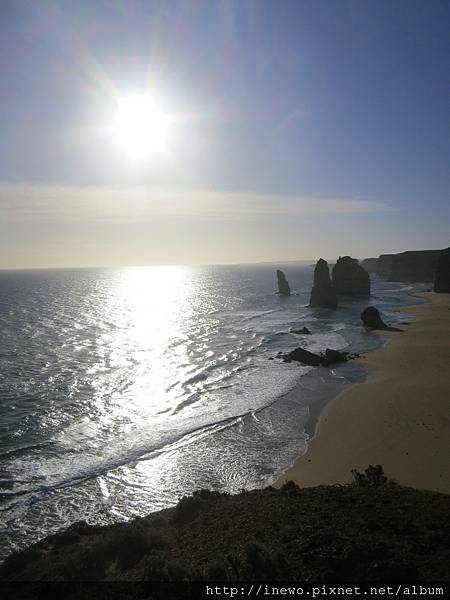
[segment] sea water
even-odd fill
[[[364,377],[364,371],[352,362],[324,369],[284,363],[275,356],[300,346],[316,353],[331,348],[361,353],[379,347],[381,339],[361,326],[360,310],[373,303],[391,324],[409,320],[400,307],[419,301],[410,295],[413,287],[372,278],[371,299],[342,299],[337,311],[307,308],[314,270],[310,264],[291,264],[194,267],[166,266],[102,269],[2,271],[0,279],[0,558],[78,520],[101,524],[121,521],[175,504],[179,498],[201,487],[233,493],[269,484],[304,451],[322,406],[350,383]],[[276,268],[283,268],[294,294],[288,297],[276,295]],[[312,335],[292,333],[306,325]]]

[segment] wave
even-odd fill
[[[164,443],[139,447],[113,460],[101,461],[84,472],[68,476],[52,483],[37,485],[29,489],[6,491],[0,492],[0,500],[9,501],[5,506],[0,506],[0,512],[7,512],[17,504],[13,500],[28,497],[31,504],[37,502],[44,496],[54,491],[73,486],[95,479],[117,469],[149,460],[197,442],[205,437],[235,426],[248,416],[253,419],[289,394],[292,390],[288,390],[279,396],[272,399],[266,404],[258,408],[250,410],[215,421],[195,427]],[[15,479],[15,483],[20,482]]]
[[[50,441],[46,441],[38,443],[25,445],[19,447],[8,449],[0,453],[0,461],[3,460],[8,459],[12,457],[21,456],[22,454],[26,454],[31,451],[37,450],[54,445],[54,442],[49,440]]]
[[[86,472],[78,473],[51,483],[39,485],[32,488],[13,491],[5,491],[0,493],[0,500],[8,500],[24,496],[41,495],[63,488],[79,484],[106,474],[121,467],[151,459],[164,453],[170,452],[197,441],[202,437],[232,426],[253,411],[248,411],[241,414],[227,417],[221,420],[197,427],[192,428],[173,440],[162,444],[139,448],[115,460],[101,462]],[[0,513],[9,510],[12,506],[0,507]]]
[[[259,318],[259,317],[264,316],[278,312],[285,310],[282,308],[274,308],[276,309],[272,309],[264,311],[256,312],[250,315],[241,318],[242,321],[247,321]]]

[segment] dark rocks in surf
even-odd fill
[[[283,361],[289,363],[293,361],[309,366],[327,366],[341,362],[347,361],[349,357],[348,353],[326,348],[325,354],[316,354],[299,347],[289,353],[282,355]]]
[[[436,273],[434,283],[434,292],[441,293],[450,293],[450,246],[449,248],[442,250],[439,257],[436,269]]]
[[[348,360],[348,353],[344,352],[341,352],[337,350],[327,348],[325,351],[325,359],[322,364],[325,366],[341,362],[344,362]]]
[[[287,281],[283,271],[277,269],[276,274],[277,272],[278,290],[278,294],[283,295],[287,295],[287,296],[291,294],[290,287],[288,281]]]
[[[368,272],[359,264],[358,260],[348,256],[339,257],[334,267],[332,273],[332,280],[334,288],[337,294],[350,296],[357,295],[366,296],[370,295],[370,278]]]
[[[301,328],[303,329],[299,329],[297,330],[295,329],[291,329],[290,332],[296,334],[307,335],[311,334],[311,331],[306,327]]]
[[[330,279],[328,264],[326,261],[321,258],[316,264],[314,271],[314,276],[313,287],[311,293],[309,307],[313,308],[318,307],[325,308],[336,309],[338,304],[336,293]]]
[[[297,348],[283,356],[283,362],[290,362],[294,361],[299,362],[305,365],[312,366],[318,366],[322,365],[323,356],[318,355],[301,348]]]
[[[401,331],[403,330],[393,327],[389,326],[384,323],[379,312],[377,308],[370,306],[363,310],[361,314],[361,319],[363,323],[367,328],[375,330]]]

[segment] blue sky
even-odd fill
[[[348,253],[361,257],[383,252],[444,247],[450,243],[450,100],[449,3],[437,0],[423,1],[338,0],[161,2],[92,0],[88,2],[3,0],[0,4],[0,210],[0,267],[77,265],[234,262],[330,257]],[[108,132],[118,97],[149,92],[175,118],[166,155],[131,162]]]

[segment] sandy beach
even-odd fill
[[[324,484],[349,483],[352,479],[351,469],[364,470],[370,464],[381,464],[387,476],[406,486],[450,493],[450,296],[446,294],[425,293],[426,304],[410,307],[405,310],[412,316],[411,323],[401,332],[376,332],[387,339],[388,344],[358,360],[370,373],[365,383],[356,384],[333,400],[324,410],[319,419],[315,436],[309,443],[308,451],[278,480],[277,486],[291,479],[304,488]]]

